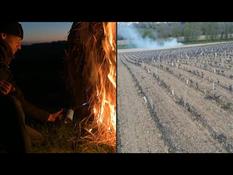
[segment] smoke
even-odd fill
[[[131,47],[138,48],[157,49],[161,48],[165,48],[174,47],[182,45],[182,43],[177,42],[177,39],[175,38],[162,39],[152,40],[152,39],[147,37],[143,38],[136,28],[131,24],[131,25],[126,24],[128,23],[118,23],[118,36],[123,38],[128,41],[128,43]]]

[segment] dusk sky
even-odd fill
[[[56,41],[65,40],[67,39],[68,33],[71,27],[72,23],[73,22],[20,22],[22,25],[24,31],[24,35],[23,44],[33,43],[46,42]]]

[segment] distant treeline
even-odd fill
[[[233,38],[233,22],[163,22],[159,23],[153,22],[141,22],[139,23],[134,23],[132,24],[144,38],[148,37],[152,39],[162,39],[172,37],[178,38],[182,38],[182,42],[191,42],[201,40],[215,41],[216,40],[228,40]],[[119,40],[124,39],[123,37],[118,34],[118,38]]]

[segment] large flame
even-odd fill
[[[104,37],[101,44],[104,52],[103,57],[104,55],[103,61],[100,65],[96,67],[99,80],[96,86],[96,91],[93,91],[93,96],[95,100],[93,100],[93,114],[97,124],[100,132],[98,134],[99,139],[113,146],[116,144],[115,138],[116,132],[116,23],[112,22],[103,23]],[[97,96],[97,101],[96,99]]]
[[[100,31],[94,31],[91,37],[85,44],[85,57],[87,66],[83,73],[89,77],[88,82],[88,86],[91,86],[92,88],[89,99],[89,108],[93,117],[92,123],[85,126],[90,135],[85,137],[87,137],[96,143],[107,144],[114,147],[116,146],[116,23],[114,22],[101,22],[102,32],[102,36]]]
[[[100,82],[96,87],[96,94],[99,99],[100,103],[101,101],[101,106],[97,103],[94,104],[94,106],[93,111],[99,125],[106,125],[110,131],[110,129],[116,129],[116,75],[116,46],[114,41],[115,31],[115,27],[116,29],[115,23],[103,23],[104,33],[105,38],[102,42],[103,47],[105,55],[104,61],[106,62],[106,66],[99,69],[99,74]],[[108,79],[105,79],[107,75]]]
[[[68,75],[67,74],[68,88],[70,89],[73,99],[77,99],[74,105],[79,106],[84,102],[88,104],[88,108],[82,115],[87,116],[79,123],[79,127],[87,131],[81,138],[81,140],[87,140],[99,144],[106,144],[112,146],[115,150],[116,142],[116,22],[79,22],[73,24],[68,39],[70,46],[67,52],[66,62],[67,64],[66,68]]]

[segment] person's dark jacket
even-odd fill
[[[9,94],[10,96],[14,96],[15,97],[20,101],[23,108],[24,112],[26,115],[26,116],[30,116],[41,121],[47,121],[49,114],[48,112],[37,107],[32,104],[25,99],[23,94],[19,87],[15,84],[12,73],[9,67],[9,63],[10,63],[13,56],[10,46],[4,41],[0,41],[0,80],[5,80],[11,83],[15,87],[15,91]],[[0,97],[1,99],[1,94]]]
[[[10,83],[14,86],[15,90],[8,95],[4,95],[0,93],[0,152],[19,153],[28,153],[32,150],[31,146],[33,138],[31,138],[28,128],[31,128],[25,124],[25,116],[29,116],[44,122],[48,120],[49,113],[48,112],[37,107],[28,102],[24,97],[23,93],[13,80],[13,76],[9,67],[9,65],[13,56],[10,46],[4,41],[0,41],[0,80],[4,80]]]

